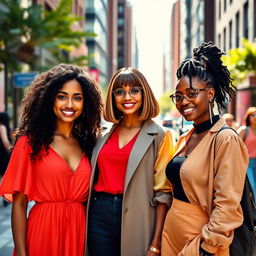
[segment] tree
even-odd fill
[[[228,53],[228,55],[223,56],[222,59],[224,63],[228,68],[231,74],[231,76],[234,80],[234,84],[238,84],[251,74],[256,75],[256,43],[250,43],[247,39],[243,39],[242,43],[242,47],[241,47],[234,49],[230,49]]]
[[[175,109],[175,105],[172,102],[169,96],[172,93],[169,91],[165,93],[161,96],[161,97],[159,101],[161,115],[163,115],[170,111]]]
[[[83,31],[76,31],[71,27],[82,18],[71,14],[73,0],[60,0],[58,7],[54,10],[50,11],[44,10],[41,5],[32,5],[26,8],[19,6],[18,1],[0,0],[1,5],[2,7],[0,17],[0,62],[5,63],[8,65],[10,71],[19,70],[21,63],[27,63],[31,67],[36,67],[38,59],[35,53],[36,46],[47,50],[52,53],[52,58],[56,57],[56,63],[61,57],[61,52],[70,52],[81,45],[86,36],[87,37],[95,36],[95,34]],[[84,64],[87,63],[88,57],[86,56],[82,56],[77,59],[73,59],[73,61],[79,60],[79,62]],[[67,63],[72,60],[67,53],[65,56]],[[61,50],[57,53],[56,49]]]

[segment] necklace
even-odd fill
[[[204,132],[208,130],[220,119],[219,115],[215,115],[214,117],[213,115],[212,122],[209,120],[203,122],[198,124],[193,124],[193,125],[195,128],[195,132],[198,134]]]

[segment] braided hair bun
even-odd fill
[[[204,42],[198,47],[193,50],[193,56],[189,59],[184,60],[180,65],[178,69],[176,74],[178,79],[182,77],[187,76],[190,82],[190,86],[192,87],[192,78],[195,77],[205,82],[207,86],[213,87],[215,90],[215,97],[214,99],[216,102],[219,110],[225,108],[225,102],[231,99],[234,94],[236,90],[231,80],[230,73],[225,65],[224,67],[221,57],[224,53],[215,45],[211,42]]]

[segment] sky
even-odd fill
[[[173,0],[129,0],[133,7],[133,16],[137,34],[139,50],[139,69],[145,76],[152,88],[157,98],[161,96],[158,86],[162,85],[163,81],[162,72],[163,52],[169,52],[168,47],[169,40],[170,36],[170,21],[171,11]]]

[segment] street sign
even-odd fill
[[[28,87],[35,78],[38,73],[39,72],[34,71],[32,72],[25,72],[21,73],[15,72],[13,75],[13,86],[16,88],[21,88]]]

